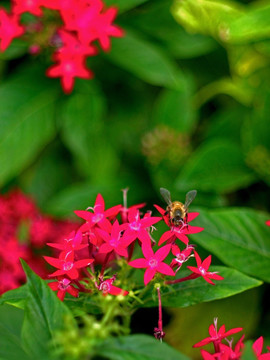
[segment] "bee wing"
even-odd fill
[[[196,196],[197,195],[197,191],[196,190],[193,190],[189,191],[186,195],[185,204],[185,208],[187,209]]]
[[[167,189],[163,188],[160,188],[160,192],[163,198],[168,205],[171,204],[172,200],[171,202],[171,197],[170,193]]]

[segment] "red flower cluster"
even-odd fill
[[[36,254],[39,249],[44,247],[47,241],[52,242],[61,237],[63,233],[69,231],[75,224],[67,221],[58,221],[48,216],[41,214],[32,199],[28,197],[18,190],[16,190],[0,196],[0,294],[17,287],[25,282],[25,276],[19,260],[22,257],[41,277],[47,277],[47,271],[39,256]]]
[[[10,14],[4,8],[0,9],[0,50],[5,52],[14,38],[30,34],[33,38],[32,43],[29,49],[32,54],[37,54],[44,45],[52,45],[56,47],[56,51],[53,54],[52,59],[56,64],[51,67],[47,70],[47,76],[52,77],[60,77],[62,84],[65,93],[70,93],[73,89],[75,77],[88,79],[93,77],[93,73],[86,66],[86,60],[88,56],[92,56],[97,54],[97,48],[92,44],[97,40],[104,51],[110,51],[110,37],[123,37],[123,31],[113,23],[117,13],[116,8],[112,7],[106,9],[102,0],[12,0]],[[25,13],[29,13],[38,18],[35,22],[27,25],[21,25],[21,15]],[[54,23],[51,25],[52,17],[51,10],[55,12]],[[43,36],[35,36],[36,32],[43,32]],[[62,25],[55,25],[60,21],[56,18],[62,19]]]
[[[215,352],[212,354],[204,350],[201,350],[201,353],[204,360],[237,360],[241,359],[244,347],[243,338],[244,340],[244,334],[240,339],[233,348],[232,341],[227,340],[227,337],[239,332],[243,330],[242,328],[236,328],[226,331],[225,329],[225,325],[222,325],[218,331],[217,324],[217,318],[214,318],[214,324],[209,325],[209,334],[210,336],[195,344],[193,347],[200,347],[208,344],[213,343]],[[270,360],[270,348],[268,347],[269,352],[262,354],[263,348],[263,338],[262,336],[254,342],[252,347],[256,357],[259,360]],[[227,342],[227,344],[221,343],[224,338]]]
[[[45,260],[56,269],[49,277],[57,277],[57,281],[49,284],[52,289],[58,291],[58,297],[63,301],[66,291],[74,296],[78,296],[79,291],[87,292],[100,291],[104,294],[119,295],[127,295],[128,291],[112,285],[118,274],[108,275],[110,270],[119,268],[118,261],[122,261],[121,258],[134,268],[145,268],[144,282],[146,286],[158,273],[169,276],[174,276],[181,267],[183,263],[189,260],[191,256],[195,256],[197,267],[188,266],[192,273],[188,276],[177,280],[165,281],[166,285],[202,277],[209,283],[214,285],[211,279],[219,280],[224,279],[219,275],[208,271],[211,260],[211,255],[202,261],[192,245],[188,244],[188,234],[201,231],[202,228],[192,226],[184,222],[180,225],[171,227],[170,222],[164,219],[171,229],[163,234],[158,244],[166,241],[166,245],[159,248],[154,252],[153,247],[156,243],[152,236],[153,225],[162,220],[162,217],[153,217],[149,211],[142,216],[140,210],[145,204],[140,204],[130,207],[119,205],[106,209],[102,195],[98,193],[94,206],[84,210],[76,210],[75,214],[85,221],[77,231],[72,233],[61,243],[47,243],[60,251],[57,258],[45,256]],[[141,248],[144,258],[131,260],[136,242]],[[188,214],[187,222],[193,220],[199,213]],[[186,245],[182,251],[176,243],[179,239]],[[168,265],[166,260],[171,253],[175,256]],[[165,210],[156,207],[164,217]]]

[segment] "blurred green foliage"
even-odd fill
[[[269,216],[256,210],[269,211],[270,186],[270,130],[269,121],[270,99],[270,1],[180,0],[107,0],[106,4],[119,6],[119,14],[116,21],[125,31],[125,38],[112,39],[112,50],[88,61],[96,76],[92,81],[77,80],[73,94],[63,96],[59,81],[45,78],[45,70],[49,63],[47,57],[30,58],[24,43],[15,40],[6,53],[0,54],[0,184],[3,192],[14,186],[18,186],[35,197],[43,210],[58,216],[71,215],[74,209],[82,209],[93,205],[97,193],[102,192],[108,207],[122,201],[121,189],[129,186],[128,201],[129,205],[147,200],[148,209],[154,201],[161,203],[159,188],[164,187],[171,191],[173,199],[183,199],[186,192],[194,188],[198,190],[198,196],[192,205],[222,210],[203,210],[197,225],[204,226],[207,230],[193,239],[224,263],[269,282],[270,264],[270,231],[263,226]],[[265,322],[259,323],[269,337],[269,313],[265,313]],[[227,245],[234,241],[236,249],[226,254]],[[249,207],[254,210],[231,209],[232,206]],[[261,266],[258,273],[256,264]]]

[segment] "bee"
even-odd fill
[[[168,205],[166,209],[165,215],[169,215],[170,223],[175,226],[184,225],[182,224],[187,223],[187,216],[188,208],[191,203],[197,195],[197,191],[193,190],[189,191],[186,195],[185,202],[184,204],[178,201],[176,201],[172,202],[170,193],[167,189],[163,188],[160,188],[160,192],[163,198],[167,204]]]

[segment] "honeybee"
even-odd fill
[[[189,191],[186,195],[185,202],[184,204],[178,201],[171,202],[171,196],[170,192],[166,189],[164,188],[160,188],[160,192],[162,196],[167,204],[168,205],[166,209],[165,215],[169,214],[170,223],[175,226],[184,225],[182,224],[187,223],[187,214],[188,208],[191,203],[197,195],[197,191],[193,190]]]

